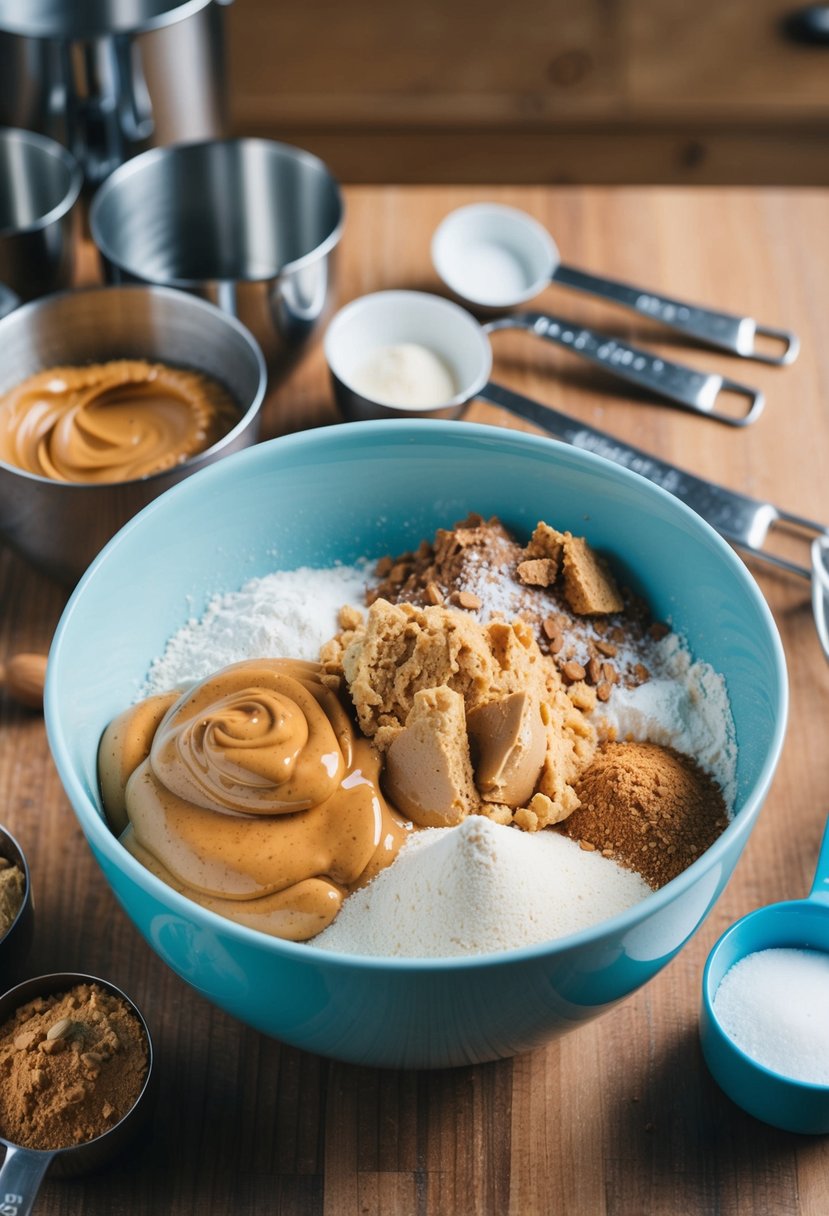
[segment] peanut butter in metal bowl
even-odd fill
[[[107,726],[99,750],[99,775],[107,818],[127,849],[160,879],[203,906],[240,923],[283,938],[306,941],[333,921],[347,893],[367,882],[393,860],[412,827],[385,803],[379,787],[380,757],[371,744],[359,735],[337,691],[325,684],[319,663],[265,658],[231,665],[187,691],[156,695],[131,707]]]
[[[0,459],[29,473],[64,482],[81,483],[111,483],[139,479],[171,468],[210,448],[240,420],[240,410],[228,391],[217,381],[202,372],[138,360],[127,359],[76,367],[53,367],[30,376],[0,397]]]

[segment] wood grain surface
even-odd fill
[[[154,1031],[161,1096],[152,1130],[133,1152],[97,1177],[45,1183],[38,1209],[43,1214],[278,1213],[306,1216],[566,1213],[570,1216],[695,1213],[825,1216],[829,1209],[829,1140],[780,1133],[747,1117],[724,1097],[706,1071],[696,1037],[702,967],[711,944],[731,920],[761,904],[807,891],[829,802],[829,670],[817,643],[805,581],[757,572],[782,634],[790,669],[791,709],[786,746],[768,800],[731,883],[699,934],[654,981],[604,1017],[531,1054],[513,1060],[441,1072],[379,1072],[314,1058],[253,1032],[212,1007],[162,965],[117,906],[81,835],[52,765],[41,718],[0,697],[0,818],[20,839],[32,866],[37,912],[36,940],[27,973],[76,969],[107,976],[136,998]],[[430,232],[452,206],[482,197],[522,205],[551,227],[568,261],[795,329],[803,339],[800,359],[786,370],[741,362],[666,338],[657,327],[554,288],[538,304],[764,388],[769,402],[764,416],[748,431],[735,431],[636,397],[567,354],[525,336],[496,337],[496,374],[506,383],[707,476],[817,520],[829,521],[829,348],[825,336],[829,297],[829,196],[820,192],[531,189],[356,188],[348,191],[348,218],[342,253],[341,299],[386,286],[436,287],[428,255]],[[46,648],[66,597],[6,550],[0,556],[0,656]],[[267,402],[267,435],[335,422],[321,351],[317,348]],[[468,417],[512,426],[507,416],[479,403]]]

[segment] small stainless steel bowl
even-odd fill
[[[129,1008],[142,1028],[147,1043],[147,1072],[142,1089],[132,1107],[117,1124],[92,1140],[58,1149],[40,1150],[20,1146],[5,1138],[0,1128],[0,1145],[6,1145],[6,1155],[0,1173],[0,1194],[19,1196],[13,1211],[30,1212],[41,1182],[48,1169],[52,1176],[72,1177],[99,1169],[120,1153],[140,1130],[151,1114],[156,1088],[153,1067],[153,1044],[147,1025],[139,1009],[127,995],[112,983],[91,975],[70,972],[44,975],[27,980],[0,996],[0,1024],[6,1021],[23,1005],[37,997],[62,993],[80,984],[95,984],[122,1000]]]
[[[82,186],[82,172],[69,152],[54,140],[33,132],[0,127],[0,281],[6,284],[22,299],[27,300],[70,286],[74,267],[77,215],[75,208]]]
[[[31,947],[34,927],[34,906],[29,868],[22,848],[9,831],[0,826],[0,856],[18,867],[23,873],[25,881],[24,897],[17,915],[6,933],[0,939],[0,975],[4,981],[15,978],[20,972]]]
[[[74,583],[104,544],[126,521],[158,495],[193,472],[257,441],[267,375],[262,353],[245,327],[213,306],[185,293],[161,287],[132,286],[99,288],[59,294],[25,305],[0,321],[0,396],[33,373],[57,365],[78,365],[120,358],[140,358],[203,371],[223,383],[239,405],[240,417],[235,427],[211,448],[169,470],[139,480],[93,484],[66,483],[34,475],[0,460],[0,532],[26,559],[60,581]]]
[[[118,168],[99,189],[90,208],[90,231],[101,254],[105,277],[112,282],[145,282],[187,289],[223,308],[247,325],[261,344],[271,371],[283,371],[301,352],[329,314],[333,300],[335,255],[342,231],[344,212],[339,186],[323,162],[305,151],[277,142],[259,139],[236,139],[174,145],[150,150]]]

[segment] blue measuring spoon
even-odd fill
[[[716,992],[724,976],[733,965],[750,954],[776,948],[822,951],[829,957],[829,820],[824,833],[813,885],[807,898],[777,903],[759,909],[738,920],[720,938],[711,951],[703,974],[700,1036],[703,1055],[712,1074],[725,1093],[740,1107],[762,1121],[785,1130],[808,1134],[829,1133],[829,1085],[804,1082],[770,1070],[745,1053],[724,1031],[713,1008]]]

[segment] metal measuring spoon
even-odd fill
[[[0,997],[0,1024],[4,1023],[21,1006],[38,996],[46,996],[66,991],[80,984],[96,984],[123,1001],[139,1021],[147,1041],[147,1073],[143,1087],[133,1106],[119,1122],[102,1134],[84,1143],[56,1149],[38,1150],[18,1145],[0,1135],[0,1144],[6,1147],[6,1155],[0,1170],[0,1194],[3,1198],[2,1213],[9,1212],[16,1216],[27,1216],[32,1210],[43,1178],[50,1168],[53,1175],[67,1177],[94,1171],[119,1153],[138,1130],[150,1112],[148,1098],[152,1091],[153,1055],[152,1041],[143,1016],[131,1000],[113,984],[93,976],[77,973],[55,973],[34,978],[23,982]]]
[[[422,292],[386,291],[364,296],[339,311],[326,336],[326,348],[341,344],[336,335],[347,329],[350,335],[369,328],[374,346],[403,341],[419,343],[439,353],[445,346],[444,359],[451,367],[460,350],[466,351],[461,362],[473,361],[474,371],[456,377],[464,391],[446,406],[461,408],[489,378],[492,356],[487,336],[503,328],[522,328],[559,345],[607,372],[610,376],[636,386],[695,413],[734,426],[745,426],[758,418],[764,406],[763,393],[715,374],[702,373],[598,333],[545,314],[525,313],[480,324],[470,313],[441,297]],[[748,411],[738,417],[715,408],[719,395],[725,391],[748,399]],[[336,357],[353,369],[361,348],[358,343]],[[448,331],[455,335],[452,345],[444,340]],[[364,416],[377,417],[369,407]]]
[[[793,363],[799,351],[799,339],[792,332],[765,326],[752,319],[695,305],[619,281],[591,274],[562,263],[557,246],[545,228],[528,214],[505,205],[483,203],[466,206],[451,212],[435,230],[431,248],[433,264],[442,281],[460,298],[482,308],[510,308],[534,298],[552,281],[621,306],[717,348],[742,357],[776,365]],[[757,349],[756,339],[759,335],[781,343],[782,352],[776,356]]]
[[[745,1053],[723,1029],[716,1014],[715,997],[721,981],[733,965],[749,955],[768,949],[802,949],[825,952],[829,960],[829,826],[827,822],[812,889],[805,899],[785,901],[760,908],[737,921],[722,936],[712,949],[704,971],[700,1027],[700,1039],[706,1063],[720,1086],[732,1100],[755,1117],[785,1130],[813,1134],[829,1132],[829,1085],[810,1083],[774,1072]]]
[[[484,329],[465,310],[441,298],[418,292],[380,292],[354,301],[334,316],[323,343],[337,402],[347,420],[409,417],[458,418],[471,400],[482,399],[533,423],[558,439],[633,470],[682,500],[744,554],[811,581],[815,620],[824,655],[829,658],[829,528],[765,502],[701,478],[550,407],[489,380],[493,355]],[[355,375],[368,356],[379,347],[402,343],[422,344],[439,357],[452,372],[458,392],[437,407],[402,406],[369,397],[355,387]],[[807,557],[801,564],[767,547],[769,535],[781,531],[799,544],[808,546]]]

